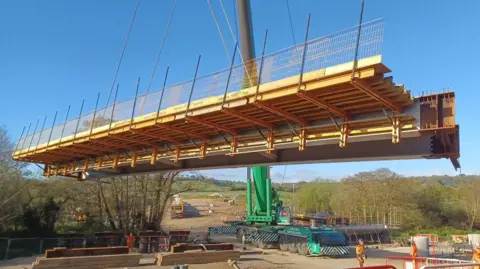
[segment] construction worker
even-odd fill
[[[358,245],[356,247],[356,255],[357,259],[359,262],[359,267],[363,267],[366,258],[365,251],[364,243],[363,239],[359,239],[358,241]]]
[[[132,252],[133,246],[134,240],[135,242],[135,237],[134,237],[132,232],[129,233],[131,234],[127,235],[129,236],[125,235],[127,246],[129,250],[129,252]]]
[[[476,245],[473,250],[472,261],[474,263],[480,263],[480,245]],[[480,265],[476,266],[475,265],[474,269],[480,269]]]
[[[412,238],[411,245],[410,257],[412,257],[413,268],[415,269],[417,268],[416,265],[416,258],[418,255],[418,249],[414,240]]]

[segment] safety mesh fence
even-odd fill
[[[31,149],[68,136],[74,136],[97,127],[131,119],[133,117],[143,116],[147,119],[155,117],[158,111],[164,110],[178,105],[187,106],[190,98],[190,105],[201,105],[209,97],[218,97],[220,101],[226,93],[227,101],[234,97],[227,93],[237,92],[246,87],[257,85],[262,60],[263,66],[259,83],[263,84],[297,75],[302,71],[302,59],[305,52],[305,61],[303,65],[303,72],[309,72],[353,61],[356,49],[358,25],[332,34],[314,39],[307,42],[272,53],[235,66],[181,83],[176,84],[147,93],[125,101],[121,101],[95,111],[86,113],[77,118],[60,123],[53,127],[46,127],[34,133],[33,129],[18,141],[16,146],[17,150]],[[384,31],[384,22],[382,18],[362,24],[359,42],[357,60],[381,54]]]

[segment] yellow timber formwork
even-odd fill
[[[402,133],[410,131],[425,131],[420,135],[430,135],[440,128],[448,131],[450,136],[456,130],[454,114],[442,115],[442,125],[422,124],[435,117],[438,123],[438,113],[421,119],[422,114],[407,113],[409,107],[417,101],[429,105],[426,98],[415,100],[402,85],[395,85],[392,78],[383,76],[390,71],[382,62],[380,55],[359,60],[356,71],[352,80],[353,62],[304,73],[300,89],[298,91],[299,75],[259,85],[257,94],[257,86],[224,95],[191,101],[187,109],[187,104],[176,105],[157,112],[110,124],[14,152],[13,159],[46,164],[45,175],[76,175],[81,171],[115,169],[124,166],[135,167],[139,162],[146,163],[167,162],[173,164],[183,159],[194,158],[203,159],[216,152],[223,152],[233,158],[238,154],[256,151],[269,154],[282,144],[296,142],[300,151],[305,150],[309,142],[337,138],[339,147],[347,147],[349,137],[377,134],[391,134],[393,143],[400,143]],[[369,113],[384,111],[385,117],[368,117]],[[450,92],[443,100],[454,104],[454,95]],[[458,157],[458,151],[449,153],[442,157]],[[329,120],[331,124],[316,124],[316,122]],[[279,128],[287,122],[291,129]],[[361,120],[353,119],[359,115],[364,115]],[[224,139],[217,139],[220,133]],[[259,146],[266,149],[257,150]]]

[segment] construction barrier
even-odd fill
[[[440,258],[415,257],[406,256],[386,256],[386,266],[390,262],[395,260],[402,262],[402,269],[412,269],[433,268],[468,268],[467,264],[471,264],[471,261],[467,260]],[[440,267],[434,267],[436,266],[442,266]]]
[[[395,266],[391,265],[378,265],[374,266],[367,266],[361,267],[345,268],[346,269],[398,269]]]
[[[237,232],[237,228],[232,226],[219,226],[215,227],[208,227],[208,233],[213,234],[236,234]]]

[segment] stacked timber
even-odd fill
[[[59,248],[49,249],[45,251],[45,258],[55,258],[66,257],[87,256],[110,255],[128,254],[129,252],[128,247],[121,246],[123,247],[109,247],[87,248],[78,248],[68,249],[63,247]]]
[[[240,260],[240,252],[232,250],[223,250],[221,251],[205,251],[193,252],[171,253],[166,253],[164,254],[160,253],[156,253],[157,265],[161,266],[165,266],[183,264],[204,264],[221,262],[225,262],[229,260]]]
[[[219,243],[215,244],[178,244],[171,246],[170,252],[172,253],[176,253],[189,251],[196,250],[204,250],[208,251],[215,250],[234,250],[234,245],[229,243]]]
[[[133,267],[138,266],[140,261],[141,255],[139,254],[122,254],[120,255],[111,255],[89,256],[66,257],[54,258],[48,258],[42,257],[38,258],[32,265],[32,269],[45,269],[49,268],[54,269],[101,269],[106,268],[129,267]]]

